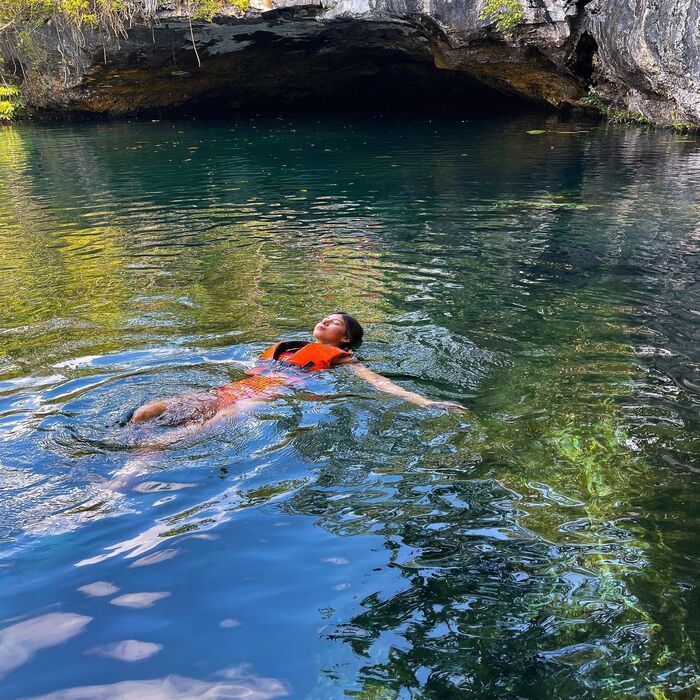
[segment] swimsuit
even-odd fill
[[[330,369],[336,359],[348,357],[352,354],[333,346],[318,343],[292,342],[278,343],[265,350],[254,367],[245,372],[251,376],[216,389],[218,400],[218,410],[243,400],[271,398],[280,394],[285,386],[304,383],[304,372]]]

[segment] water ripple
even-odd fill
[[[698,487],[700,375],[699,142],[669,133],[567,123],[539,115],[480,123],[263,121],[15,126],[0,130],[0,471],[1,663],[6,697],[234,696],[273,697],[609,697],[687,694],[697,679]],[[281,336],[300,340],[318,317],[342,307],[367,325],[360,359],[410,390],[469,406],[461,417],[376,392],[347,370],[311,377],[303,390],[280,397],[247,416],[163,451],[142,447],[151,429],[127,425],[131,410],[151,399],[213,388],[239,378],[264,348]]]

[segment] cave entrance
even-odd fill
[[[367,115],[386,114],[460,115],[475,117],[545,109],[542,105],[488,86],[462,72],[436,68],[433,63],[402,60],[390,55],[375,55],[371,57],[348,56],[337,67],[312,65],[305,59],[296,61],[296,69],[287,81],[268,81],[257,76],[254,89],[226,82],[182,107],[185,111],[212,114],[234,111],[244,113],[317,113]],[[278,59],[289,63],[289,57],[282,55]]]
[[[267,17],[267,23],[244,32],[236,25],[227,36],[227,25],[215,25],[203,36],[196,37],[201,65],[197,65],[190,45],[184,41],[175,66],[167,66],[171,83],[183,77],[188,88],[196,81],[194,95],[176,109],[182,113],[216,116],[235,112],[277,114],[304,112],[369,115],[397,113],[444,114],[469,117],[544,109],[541,105],[483,83],[465,72],[436,67],[429,35],[425,29],[390,23],[373,23],[347,20],[322,23],[304,18],[277,24]]]

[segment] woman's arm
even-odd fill
[[[381,375],[374,372],[358,362],[345,363],[360,377],[379,390],[402,398],[415,404],[422,407],[432,406],[446,408],[453,411],[460,412],[466,412],[466,408],[457,403],[448,401],[433,401],[419,394],[404,389]]]

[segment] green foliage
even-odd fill
[[[15,117],[17,112],[22,107],[21,92],[16,86],[0,86],[0,121],[9,121]]]
[[[613,123],[628,124],[633,124],[641,126],[666,126],[680,133],[689,133],[698,131],[698,127],[691,123],[676,119],[669,123],[659,124],[655,124],[646,116],[638,112],[616,109],[606,101],[592,88],[588,94],[579,101],[580,106],[595,109]]]
[[[151,2],[144,0],[0,0],[0,37],[9,32],[11,43],[34,65],[40,64],[46,59],[46,53],[38,48],[34,38],[38,27],[49,21],[81,31],[87,28],[94,29],[109,35],[127,35],[129,27],[135,22],[148,23],[153,21],[159,8],[166,5],[167,0],[158,0]],[[249,7],[250,0],[176,0],[182,14],[190,19],[211,21],[214,15],[228,7],[243,11]],[[11,119],[17,106],[9,103],[0,105],[0,119]]]
[[[56,4],[56,0],[2,0],[0,3],[0,31],[12,28],[21,23],[25,22],[35,24],[42,22],[51,15]]]
[[[598,93],[592,88],[591,88],[586,96],[580,99],[579,103],[581,106],[593,108],[603,113],[608,109],[608,105]]]
[[[193,19],[202,19],[210,21],[214,15],[221,8],[221,3],[217,0],[201,0],[194,5],[193,5],[191,10],[192,14],[191,15]]]
[[[484,21],[494,21],[496,30],[502,33],[510,33],[524,18],[525,14],[519,0],[487,0],[478,17]]]
[[[203,19],[209,21],[219,12],[227,7],[233,7],[244,12],[250,6],[250,0],[196,0],[188,4],[193,19]]]
[[[621,110],[609,109],[606,115],[611,122],[616,123],[634,124],[642,126],[648,126],[652,125],[651,120],[643,114],[626,110]]]
[[[581,106],[595,109],[603,115],[610,121],[614,123],[620,123],[641,125],[645,126],[652,125],[651,120],[643,114],[626,110],[615,109],[607,102],[592,88],[588,94],[578,102]]]
[[[77,28],[89,27],[101,29],[105,31],[122,31],[132,19],[137,18],[144,20],[152,19],[154,13],[163,2],[159,1],[154,5],[148,4],[143,0],[0,0],[0,31],[29,26],[36,26],[50,19],[60,19]],[[243,10],[249,6],[249,0],[180,0],[180,6],[184,14],[193,18],[210,20],[215,14],[228,6]]]
[[[682,133],[691,133],[696,132],[700,129],[697,125],[687,122],[681,121],[683,120],[674,119],[670,126],[675,131]]]

